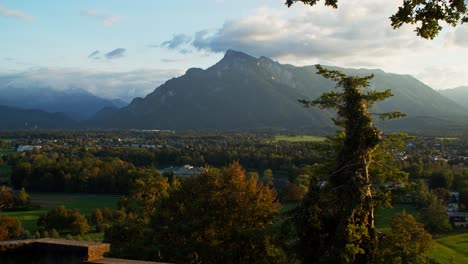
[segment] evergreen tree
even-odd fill
[[[360,77],[354,76],[348,76],[341,72],[329,70],[317,65],[318,73],[328,79],[337,82],[337,88],[342,88],[341,92],[332,91],[324,94],[315,101],[300,100],[306,107],[317,106],[323,109],[335,109],[337,113],[336,124],[344,128],[344,133],[339,133],[338,139],[343,141],[337,153],[336,159],[324,190],[320,189],[318,180],[311,181],[310,189],[302,204],[297,210],[293,218],[299,237],[298,246],[299,254],[305,263],[319,262],[360,263],[370,263],[374,261],[374,253],[377,243],[374,222],[374,200],[372,192],[372,179],[368,169],[373,160],[373,154],[381,140],[381,132],[373,125],[373,117],[369,110],[375,102],[381,101],[393,95],[390,90],[364,92],[363,89],[369,86],[369,81],[373,76]],[[391,119],[403,116],[399,111],[388,113],[375,114],[383,119],[387,118]]]

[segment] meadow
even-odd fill
[[[435,246],[429,257],[441,264],[450,263],[468,263],[468,233],[451,233],[443,235],[434,236]],[[404,210],[408,213],[412,215],[417,219],[418,212],[417,209],[411,206],[403,205],[398,205],[391,208],[378,208],[376,214],[376,226],[379,231],[384,232],[390,230],[390,222],[393,217]]]
[[[293,142],[321,142],[325,141],[326,138],[324,137],[313,136],[307,135],[287,136],[288,135],[276,135],[274,138],[273,143],[282,141]]]
[[[36,210],[9,212],[2,212],[2,215],[11,216],[21,221],[24,228],[32,234],[37,230],[36,222],[40,215],[58,206],[63,205],[68,208],[76,208],[80,210],[80,212],[89,216],[94,209],[98,208],[103,209],[103,208],[116,209],[117,202],[121,196],[114,195],[86,194],[74,194],[52,193],[32,193],[31,196],[32,204],[42,207]],[[86,234],[85,239],[89,237],[93,240],[98,239],[102,239],[102,233],[100,234]]]
[[[434,251],[430,254],[430,258],[431,258],[437,261],[442,264],[449,263],[468,263],[468,233],[463,233],[459,234],[452,234],[446,235],[439,237],[434,237],[436,242]]]

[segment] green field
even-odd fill
[[[0,149],[0,156],[1,156],[13,153],[16,152],[12,149]]]
[[[285,141],[290,142],[322,142],[327,138],[323,137],[313,136],[305,135],[291,136],[281,135],[277,135],[276,137],[275,135],[273,142]]]
[[[459,234],[449,235],[438,238],[435,239],[436,243],[434,251],[430,254],[430,258],[434,259],[440,263],[444,264],[447,263],[468,263],[468,233]]]
[[[42,206],[38,210],[14,212],[2,212],[3,215],[14,217],[22,222],[24,228],[33,233],[37,230],[36,223],[39,216],[57,206],[62,205],[68,208],[77,208],[83,213],[89,215],[91,211],[97,208],[106,208],[115,209],[118,201],[120,197],[113,195],[76,194],[39,193],[31,194],[32,203]]]
[[[406,205],[395,205],[394,207],[390,208],[378,208],[376,211],[376,228],[380,231],[386,231],[390,229],[390,222],[393,217],[397,214],[402,212],[404,209],[409,214],[414,215],[412,216],[416,217],[417,213],[416,209],[412,206]]]
[[[445,264],[446,263],[468,263],[468,233],[461,234],[451,234],[438,237],[434,237],[435,242],[435,247],[430,256],[430,258],[435,260],[439,263]],[[390,222],[393,217],[404,210],[408,213],[416,217],[417,215],[417,211],[415,207],[399,205],[392,208],[377,209],[376,216],[376,226],[379,231],[386,231],[390,229]]]

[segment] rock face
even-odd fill
[[[316,98],[324,92],[332,90],[335,84],[317,75],[314,66],[299,67],[284,65],[264,57],[256,58],[241,52],[228,51],[222,60],[206,70],[195,68],[189,69],[183,76],[169,80],[144,98],[137,98],[128,106],[94,119],[94,126],[102,128],[172,129],[193,129],[197,130],[214,129],[220,130],[253,129],[304,129],[321,131],[334,129],[329,119],[333,113],[316,109],[305,109],[296,100],[306,98],[311,99]],[[389,74],[380,70],[350,69],[327,67],[343,71],[348,74],[357,75],[365,75],[374,74],[370,89],[381,90],[391,88],[394,94],[393,98],[376,105],[375,112],[398,110],[405,112],[413,119],[430,118],[447,120],[454,116],[461,117],[465,115],[465,110],[416,79],[408,75]],[[402,128],[411,128],[413,122],[399,123]]]

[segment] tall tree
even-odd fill
[[[379,249],[377,255],[377,263],[406,263],[411,264],[424,263],[428,263],[428,254],[434,246],[434,242],[430,234],[425,230],[421,224],[417,223],[413,216],[404,211],[396,216],[390,222],[391,230],[386,234],[382,234],[381,238],[379,241]]]
[[[368,110],[376,102],[384,100],[392,95],[390,90],[381,91],[364,91],[373,75],[363,77],[349,76],[338,71],[328,70],[317,64],[318,74],[337,83],[336,88],[342,88],[341,92],[332,91],[324,94],[314,101],[300,100],[306,107],[317,106],[323,109],[333,109],[337,110],[337,116],[334,120],[336,124],[344,128],[344,134],[340,134],[343,141],[336,158],[333,171],[328,177],[325,191],[319,189],[317,183],[311,182],[310,190],[295,218],[298,227],[303,230],[305,235],[300,237],[301,251],[315,252],[301,255],[306,263],[320,261],[347,263],[370,263],[374,261],[374,252],[376,248],[376,235],[374,223],[374,203],[372,193],[372,180],[368,170],[373,160],[373,153],[381,140],[381,132],[373,125],[373,116]],[[380,113],[376,115],[383,119],[402,117],[402,113],[397,111],[389,113]]]
[[[434,39],[442,29],[441,22],[444,22],[452,26],[468,22],[468,10],[467,3],[463,0],[403,0],[403,4],[394,15],[390,17],[391,22],[394,29],[399,28],[405,24],[418,24],[415,31],[419,37],[427,39]],[[307,5],[313,6],[316,5],[319,0],[287,0],[285,4],[289,7],[296,2],[301,2]],[[338,0],[325,0],[325,5],[330,6],[334,8],[338,8]]]

